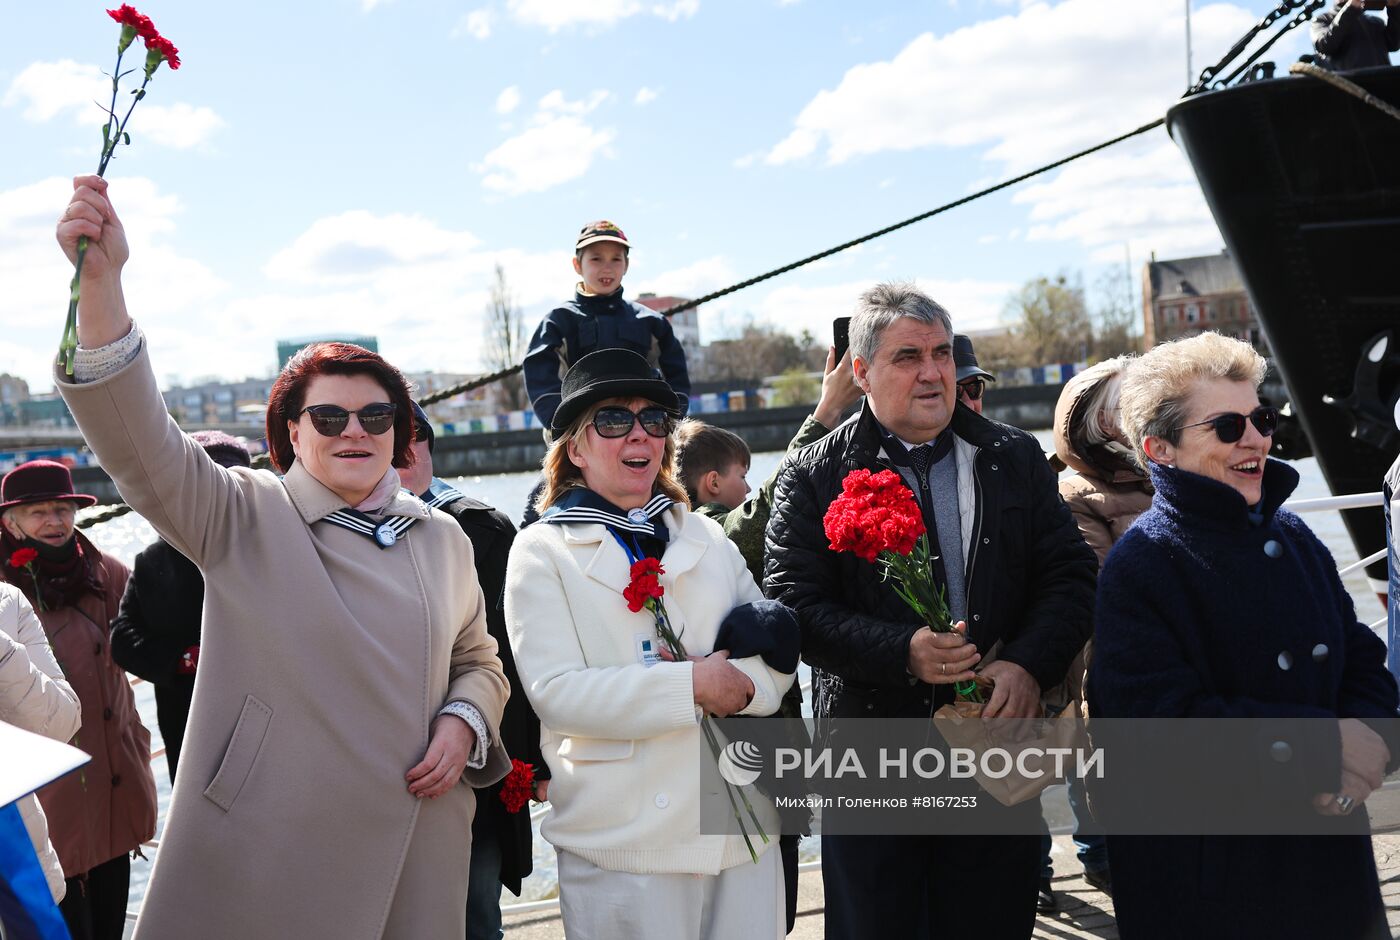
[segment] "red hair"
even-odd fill
[[[393,468],[407,468],[415,462],[411,448],[415,432],[415,419],[408,385],[400,372],[377,354],[357,345],[339,342],[318,342],[303,348],[289,361],[272,386],[266,413],[266,433],[269,453],[274,467],[283,474],[288,471],[295,459],[287,422],[297,420],[305,403],[305,391],[313,378],[320,375],[367,375],[382,387],[391,403],[395,404]]]

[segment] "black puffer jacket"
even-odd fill
[[[891,469],[882,454],[880,428],[867,404],[859,415],[822,440],[793,455],[778,478],[766,540],[765,593],[795,609],[803,631],[803,657],[813,668],[818,747],[824,746],[832,719],[840,716],[885,717],[927,716],[931,705],[952,698],[951,686],[932,686],[912,680],[906,668],[909,642],[922,623],[881,578],[875,566],[850,553],[832,553],[823,531],[823,516],[848,473],[857,469]],[[969,636],[984,655],[1000,640],[999,658],[1022,665],[1045,690],[1058,684],[1090,634],[1097,563],[1057,491],[1055,477],[1033,436],[989,420],[959,404],[950,426],[957,437],[978,449],[973,460],[976,503],[966,568]]]

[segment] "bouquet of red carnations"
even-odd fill
[[[858,469],[845,476],[841,494],[830,504],[824,517],[824,530],[833,551],[849,551],[878,567],[883,579],[889,582],[901,599],[935,632],[950,632],[954,630],[943,590],[935,584],[928,536],[921,511],[912,493],[895,471]],[[959,700],[983,703],[983,691],[977,680],[954,685]]]

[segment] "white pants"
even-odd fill
[[[783,940],[786,924],[783,874],[776,840],[756,863],[746,862],[715,875],[675,874],[637,874],[604,870],[566,851],[557,852],[563,923],[567,940]]]

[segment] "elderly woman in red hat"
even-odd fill
[[[154,780],[150,768],[150,735],[140,721],[126,674],[111,659],[109,635],[129,575],[126,566],[101,552],[75,528],[75,510],[97,502],[91,495],[75,493],[68,468],[57,462],[37,459],[13,469],[0,484],[0,577],[22,590],[38,614],[57,660],[81,702],[81,728],[73,743],[92,756],[90,764],[38,791],[67,885],[61,910],[75,940],[120,940],[124,927],[130,872],[130,853],[154,836],[157,810]]]

